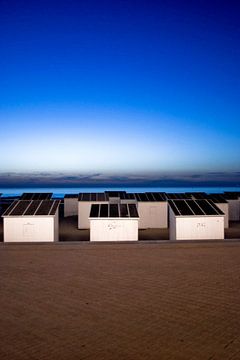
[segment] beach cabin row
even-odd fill
[[[180,200],[169,200],[170,236],[170,240],[197,240],[224,239],[224,213],[216,206],[212,200],[207,200],[203,199],[199,200],[182,199]],[[136,204],[107,203],[109,204],[102,203],[100,204],[92,204],[90,210],[90,241],[138,241],[139,217],[138,210]]]
[[[90,228],[90,223],[89,216],[91,207],[94,203],[105,204],[133,204],[137,206],[139,217],[139,229],[150,228],[167,228],[168,224],[167,216],[168,210],[167,201],[165,197],[159,193],[142,193],[128,194],[124,192],[106,192],[104,193],[83,193],[79,194],[78,199],[78,228],[83,229]],[[66,202],[70,203],[66,198]],[[76,209],[76,203],[75,206]]]
[[[103,193],[82,193],[75,195],[66,195],[64,199],[64,216],[78,215],[78,229],[90,229],[90,241],[111,240],[116,241],[121,240],[136,240],[136,229],[155,228],[170,228],[170,240],[187,239],[219,239],[224,238],[224,228],[228,227],[229,220],[239,220],[240,208],[240,193],[208,194],[204,193],[171,193],[167,194],[158,192],[138,193],[127,193],[123,191],[107,191]],[[58,221],[60,201],[51,200],[52,193],[37,194],[33,193],[24,193],[19,200],[13,202],[11,206],[3,213],[4,231],[4,241],[56,241],[58,237]],[[131,231],[127,229],[135,229]]]
[[[64,199],[64,217],[69,216],[78,215],[78,229],[86,229],[90,228],[89,215],[91,205],[97,202],[100,203],[133,203],[137,205],[139,216],[139,229],[154,228],[167,228],[169,224],[168,217],[168,200],[178,200],[187,199],[191,200],[210,199],[224,212],[224,227],[229,228],[229,221],[240,221],[240,198],[236,193],[220,194],[211,194],[209,195],[203,192],[183,193],[169,193],[167,194],[158,192],[138,193],[114,192],[106,192],[104,193],[85,193],[70,195],[66,195]]]
[[[64,196],[64,217],[78,215],[78,229],[90,229],[90,224],[89,217],[91,205],[95,203],[104,204],[112,204],[116,203],[121,204],[133,204],[137,205],[139,216],[139,229],[152,228],[168,228],[168,209],[167,200],[164,193],[132,193],[108,191],[104,193],[83,193]]]
[[[60,200],[15,200],[3,214],[4,232],[4,242],[49,242],[58,241],[59,235],[59,210]],[[138,222],[139,218],[136,206],[135,204],[101,203],[92,205],[87,213],[87,218],[90,223],[90,241],[138,241]]]

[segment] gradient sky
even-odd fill
[[[240,110],[239,106],[240,84],[240,1],[133,1],[129,0],[103,1],[22,1],[0,0],[0,112],[1,124],[0,163],[2,172],[64,171],[68,172],[139,173],[205,172],[209,171],[236,172],[240,170]]]

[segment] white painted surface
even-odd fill
[[[229,221],[239,221],[240,219],[240,200],[236,199],[227,200],[229,205]]]
[[[59,207],[56,212],[56,213],[53,218],[54,226],[54,239],[55,243],[57,241],[59,241]]]
[[[120,197],[109,197],[109,201],[108,199],[109,204],[120,204]]]
[[[138,241],[138,219],[133,219],[111,218],[105,219],[103,218],[99,219],[90,218],[90,241]]]
[[[55,216],[40,217],[36,216],[29,217],[27,216],[11,217],[4,217],[4,242],[49,242],[58,241],[59,230],[58,221],[58,214],[57,212]]]
[[[78,215],[78,198],[74,197],[76,198],[64,198],[64,217],[66,217],[71,216]]]
[[[102,202],[98,201],[99,202],[82,201],[78,201],[78,229],[89,229],[90,227],[89,214],[90,216],[91,205],[95,203],[100,204],[108,204],[108,202],[106,201]]]
[[[133,204],[137,205],[138,203],[136,199],[121,199],[120,202],[122,204]]]
[[[169,239],[172,240],[177,240],[176,231],[176,218],[174,213],[170,207],[169,205]]]
[[[188,216],[176,217],[170,208],[170,240],[203,240],[220,239],[224,239],[224,216]]]
[[[138,206],[137,206],[139,217],[139,229],[152,228],[167,228],[168,226],[168,206],[167,202],[138,202]]]
[[[224,228],[228,228],[229,226],[229,204],[227,203],[216,203],[215,205],[225,214],[224,217]]]

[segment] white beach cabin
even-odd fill
[[[208,199],[212,200],[217,207],[224,213],[224,228],[228,228],[229,226],[229,205],[228,201],[224,198],[223,194],[210,194],[209,196],[208,194]]]
[[[139,217],[139,229],[156,228],[168,228],[168,206],[165,194],[157,192],[147,193],[134,193],[137,201],[137,206]]]
[[[64,217],[74,216],[78,215],[78,194],[66,194],[64,197]]]
[[[169,200],[169,214],[170,236],[170,240],[201,240],[220,239],[224,239],[224,213],[210,200],[205,200]]]
[[[224,197],[227,201],[229,205],[229,221],[240,221],[240,194],[237,192],[225,192],[223,195]]]
[[[78,197],[78,229],[89,229],[90,225],[89,216],[92,204],[96,203],[96,202],[100,204],[108,204],[108,195],[105,193],[80,193]]]
[[[89,218],[90,222],[90,241],[138,241],[138,220],[139,218],[136,205],[134,204],[92,204]]]
[[[60,204],[60,200],[17,200],[12,203],[2,216],[3,217],[4,237],[4,242],[49,242],[58,241],[59,233],[59,220],[58,209]]]

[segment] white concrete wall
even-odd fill
[[[138,202],[138,206],[137,207],[139,215],[139,229],[152,228],[167,228],[168,226],[168,206],[167,202]]]
[[[110,197],[108,202],[111,204],[120,204],[120,197]]]
[[[25,216],[21,217],[4,217],[4,242],[52,242],[58,240],[58,218],[55,214],[55,217],[35,217],[37,216],[29,217]]]
[[[169,207],[169,239],[172,240],[176,240],[176,218],[174,213],[170,206]]]
[[[64,198],[64,217],[72,216],[77,215],[78,215],[78,198]]]
[[[138,219],[121,219],[123,218],[118,219],[114,218],[114,219],[109,218],[107,219],[90,219],[90,241],[138,241]]]
[[[56,213],[53,218],[54,226],[54,239],[55,243],[57,241],[59,241],[59,207],[56,212]]]
[[[237,198],[235,201],[235,199],[233,200],[227,200],[229,204],[229,221],[239,221],[240,219],[240,202]]]
[[[201,240],[220,239],[224,239],[224,216],[196,216],[192,217],[188,216],[180,217],[175,217],[175,225],[174,220],[172,216],[170,216],[170,227],[173,227],[172,232],[170,229],[170,240]],[[174,237],[174,225],[176,227],[175,238]]]
[[[137,205],[138,203],[136,199],[121,199],[120,202],[122,204],[133,204]]]
[[[229,226],[229,204],[227,203],[216,203],[215,205],[222,211],[223,211],[225,215],[224,216],[224,228],[228,228]]]
[[[92,203],[91,202],[83,201],[79,201],[78,204],[78,228],[81,229],[89,229],[90,227],[90,223],[89,219],[90,211]]]

